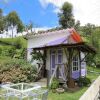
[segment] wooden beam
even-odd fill
[[[80,70],[79,75],[81,78],[81,52],[79,50],[78,54],[79,52],[79,64]]]
[[[73,49],[69,48],[67,49],[68,51],[68,79],[72,78],[72,61]]]
[[[49,86],[50,82],[51,72],[50,70],[47,70],[47,86],[49,89],[50,84]]]
[[[89,53],[87,53],[83,59],[82,58],[81,62],[85,60]]]
[[[80,49],[80,51],[94,53],[96,53],[96,50],[92,47],[87,45],[83,42],[79,43],[69,44],[60,44],[48,46],[38,47],[33,49],[42,49],[55,48],[59,48],[64,47],[62,48],[67,48]]]
[[[67,59],[66,62],[66,66],[68,66],[68,59],[67,48],[63,48],[65,53],[66,59]]]

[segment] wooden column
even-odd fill
[[[72,78],[72,63],[73,51],[74,51],[73,48],[68,48],[68,57],[69,55],[68,60],[68,87],[70,88],[74,88],[75,87],[75,83],[73,79]]]
[[[58,67],[57,66],[56,76],[58,80],[59,78],[59,69],[60,65],[58,63],[57,65]]]
[[[72,48],[68,48],[68,79],[71,78],[72,78],[72,61],[73,49]]]
[[[49,89],[49,86],[51,74],[50,70],[47,70],[47,86]]]
[[[67,60],[66,63],[67,61],[66,66],[67,68],[66,69],[68,73],[69,74],[65,74],[67,75],[66,78],[66,79],[69,78],[67,79],[72,78],[72,60],[73,52],[73,48],[66,48],[68,49],[64,48],[64,50],[66,57]],[[68,53],[66,51],[67,49]]]
[[[46,69],[46,59],[47,53],[46,55],[47,52],[45,48],[43,56],[43,77],[46,77],[46,72],[47,74]]]
[[[79,66],[80,70],[79,75],[81,78],[81,52],[79,50]]]

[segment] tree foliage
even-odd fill
[[[24,27],[22,22],[18,15],[15,11],[13,11],[9,13],[6,17],[6,19],[8,27],[11,26],[17,26],[17,32],[22,32]]]
[[[9,27],[11,27],[12,31],[12,38],[13,36],[13,31],[14,27],[17,27],[17,32],[22,32],[24,28],[24,26],[20,18],[16,12],[14,11],[10,12],[7,16],[3,16],[3,12],[1,8],[0,11],[0,32],[1,34],[4,30],[8,30]]]
[[[95,56],[90,54],[87,58],[88,64],[91,65],[94,63],[97,67],[98,64],[100,64],[100,27],[98,27],[92,24],[89,23],[84,26],[80,28],[83,30],[81,30],[83,33],[84,39],[85,37],[86,42],[89,42],[87,43],[91,45],[96,49],[96,53],[97,52]]]
[[[4,18],[6,17],[3,16],[3,12],[1,8],[0,11],[0,32],[1,34],[4,30],[5,26],[5,22]]]
[[[95,29],[95,25],[88,23],[83,27],[83,30],[86,36],[91,35],[94,29]]]
[[[79,31],[80,29],[80,22],[81,21],[77,20],[74,26],[75,30]]]
[[[97,52],[96,56],[95,57],[95,61],[97,65],[99,63],[100,65],[100,28],[96,28],[93,32],[91,36],[91,41],[93,46],[96,48]]]
[[[57,14],[59,15],[59,23],[63,28],[67,28],[72,27],[74,26],[75,22],[72,11],[73,9],[73,7],[71,3],[65,2],[62,7],[61,9],[61,13]]]

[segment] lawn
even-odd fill
[[[66,92],[62,94],[54,93],[53,94],[50,90],[48,100],[78,100],[83,93],[87,90],[87,87],[84,87],[82,88],[76,92]]]
[[[75,92],[70,92],[68,91],[62,94],[54,93],[51,91],[49,91],[49,93],[48,100],[79,100],[79,99],[82,95],[88,88],[89,87],[83,87],[81,88]],[[100,74],[91,73],[89,71],[87,77],[91,79],[91,81],[96,79],[99,75]],[[93,70],[97,72],[100,72],[100,69],[95,68],[93,69],[92,67],[88,67],[88,70],[94,71]],[[4,100],[2,99],[0,99],[0,100]],[[13,99],[16,100],[18,99]],[[23,99],[26,100],[28,99]],[[11,98],[10,100],[12,100]]]
[[[95,80],[100,75],[100,68],[96,68],[96,67],[87,67],[88,73],[87,76],[89,79],[91,79],[91,81]],[[89,71],[94,71],[94,73]],[[96,72],[98,72],[96,73]],[[98,73],[98,74],[97,74]]]

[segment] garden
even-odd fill
[[[62,93],[53,92],[51,88],[49,91],[48,100],[78,100],[82,95],[89,87],[91,85],[87,86],[84,86],[77,88],[74,90],[69,89]],[[99,72],[100,72],[100,69],[93,67],[95,68],[91,67],[88,67],[88,72],[87,77],[90,79],[91,83],[100,75],[95,73],[90,72],[90,71]],[[18,78],[22,81],[23,81],[23,79],[26,80],[26,79],[23,78],[22,80],[19,78],[21,77],[16,78],[18,79]],[[0,94],[2,92],[1,88],[0,90]],[[35,79],[32,77],[31,77],[31,78]],[[56,86],[52,87],[55,88],[55,87]],[[4,100],[2,99],[0,99],[0,100]],[[17,80],[17,82],[18,81],[20,80]],[[23,99],[26,100],[28,99]],[[10,100],[12,100],[11,98]],[[17,100],[16,98],[15,100]]]
[[[26,40],[24,38],[20,37],[21,38],[5,39],[1,39],[2,43],[0,46],[0,83],[4,83],[8,82],[17,83],[23,82],[30,83],[34,83],[38,78],[37,74],[36,76],[37,70],[36,66],[32,65],[31,64],[31,63],[26,61],[25,55],[26,55],[25,51],[26,45]],[[84,79],[80,78],[79,81],[81,85],[79,86],[81,87],[77,87],[74,89],[65,89],[67,90],[62,93],[59,93],[53,90],[55,90],[59,87],[58,82],[57,80],[54,80],[49,91],[48,100],[78,100],[82,95],[88,88],[93,81],[99,76],[100,68],[97,68],[93,66],[91,67],[87,67],[88,71],[87,77]],[[0,93],[2,93],[2,91],[0,88]],[[16,42],[17,41],[19,42]]]

